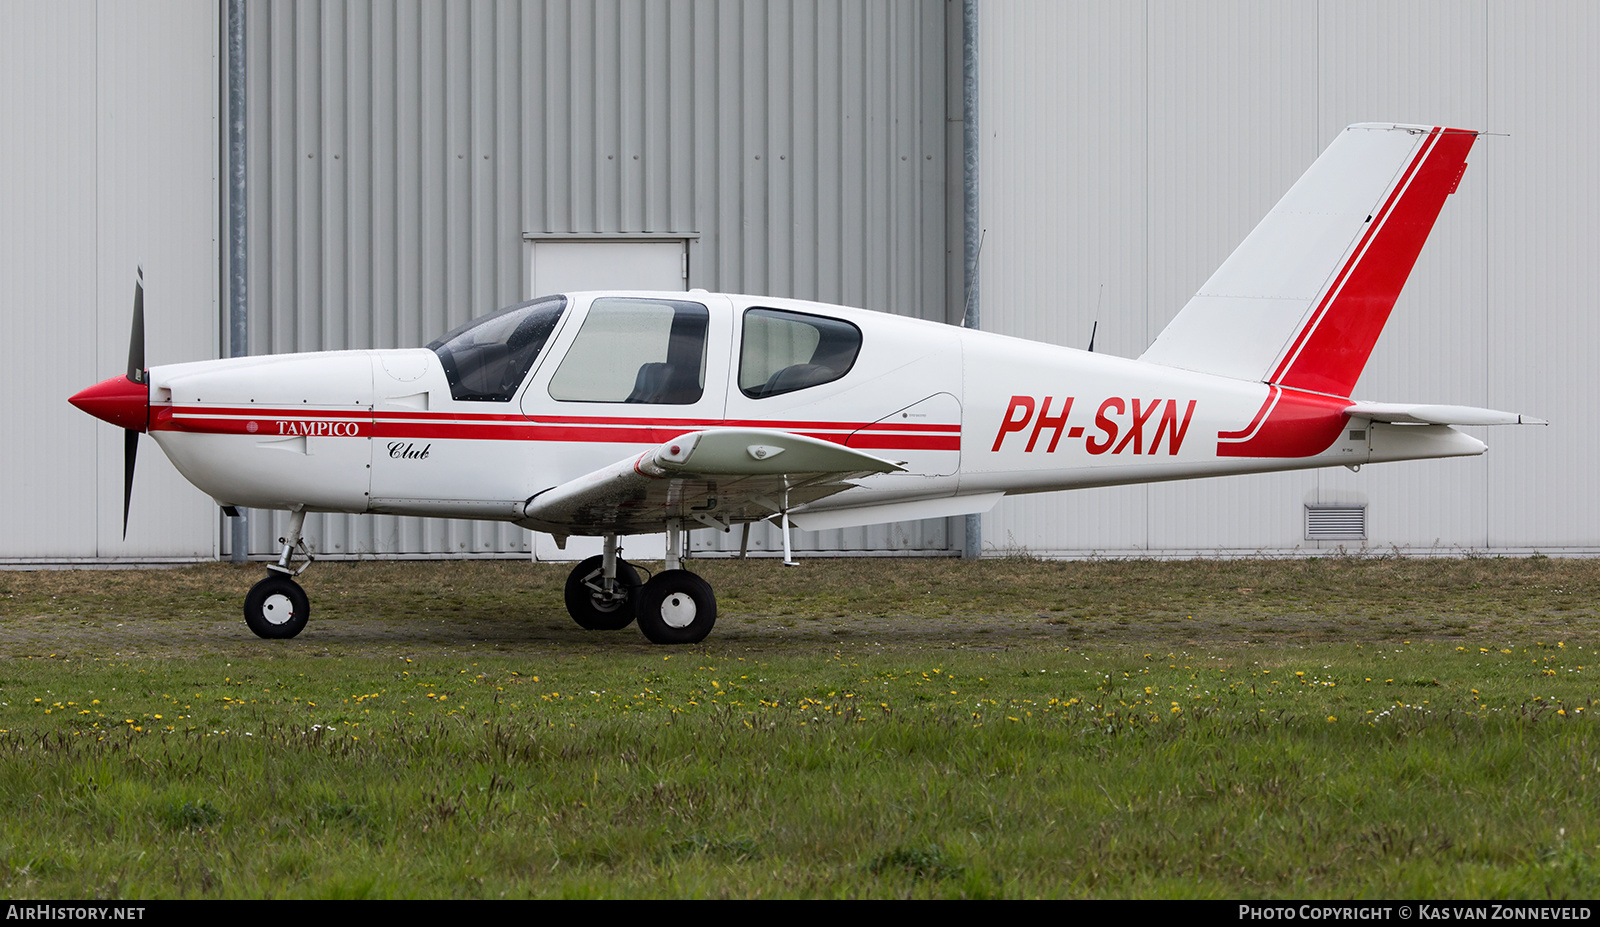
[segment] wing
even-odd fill
[[[559,535],[641,534],[663,530],[668,519],[680,519],[720,527],[760,519],[849,489],[862,477],[903,469],[899,465],[842,445],[781,431],[728,428],[689,433],[639,454],[536,494],[524,504],[522,526]]]

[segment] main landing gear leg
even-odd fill
[[[309,601],[303,589],[293,578],[309,567],[313,559],[301,536],[306,511],[302,508],[292,511],[288,532],[279,542],[283,545],[279,561],[268,565],[269,575],[251,588],[244,601],[244,615],[247,625],[259,638],[284,639],[295,637],[306,626],[310,613]],[[290,565],[297,550],[306,561],[296,568]]]
[[[576,623],[588,630],[618,630],[633,622],[636,597],[641,581],[635,568],[620,557],[616,535],[606,535],[604,541],[604,553],[584,560],[570,573],[565,588],[565,605]]]
[[[716,600],[710,585],[700,577],[682,568],[683,532],[681,520],[673,519],[668,522],[666,537],[666,569],[653,577],[638,592],[637,618],[640,629],[648,639],[657,644],[677,644],[696,643],[704,639],[714,626],[716,615]]]

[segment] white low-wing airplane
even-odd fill
[[[536,299],[473,321],[422,349],[350,351],[214,360],[144,368],[141,281],[128,372],[73,395],[72,404],[125,430],[127,492],[140,431],[150,433],[185,477],[222,505],[292,511],[280,558],[245,599],[245,621],[261,637],[291,638],[307,624],[310,603],[294,577],[311,562],[300,534],[305,512],[379,513],[503,520],[556,536],[602,535],[605,553],[578,564],[566,582],[566,607],[584,628],[616,629],[634,621],[654,643],[696,643],[712,629],[717,606],[710,586],[680,565],[684,529],[779,521],[813,529],[986,512],[1004,495],[1243,473],[1480,454],[1486,445],[1450,426],[1534,422],[1517,414],[1468,407],[1367,402],[1348,398],[1447,196],[1456,190],[1475,131],[1366,123],[1345,130],[1136,361],[873,312],[793,300],[700,292],[587,292]],[[645,583],[618,552],[618,536],[666,531],[666,568]]]

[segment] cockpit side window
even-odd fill
[[[706,374],[709,310],[699,303],[650,298],[599,298],[592,305],[579,332],[550,382],[549,395],[559,401],[684,405],[696,403],[703,397]]]
[[[467,323],[427,346],[439,356],[454,399],[466,401],[508,401],[512,399],[558,323],[567,303],[564,296],[551,296],[515,305]]]
[[[745,312],[739,375],[740,390],[748,397],[758,399],[829,383],[844,377],[854,364],[862,344],[861,330],[849,322],[831,318],[768,308],[754,308]]]

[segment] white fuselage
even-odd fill
[[[703,391],[696,401],[671,405],[555,399],[550,386],[597,294],[573,294],[563,319],[518,389],[505,401],[456,400],[438,356],[429,349],[330,352],[175,364],[150,369],[150,431],[184,476],[221,504],[259,508],[419,515],[516,521],[530,496],[686,433],[717,427],[759,428],[796,433],[844,444],[901,465],[904,471],[864,477],[855,488],[812,504],[814,512],[982,494],[1039,492],[1113,484],[1480,453],[1485,445],[1446,426],[1395,426],[1348,416],[1349,400],[858,310],[795,301],[701,293],[670,294],[709,310]],[[847,375],[821,385],[754,399],[736,383],[745,312],[758,306],[845,320],[861,331],[861,349]]]

